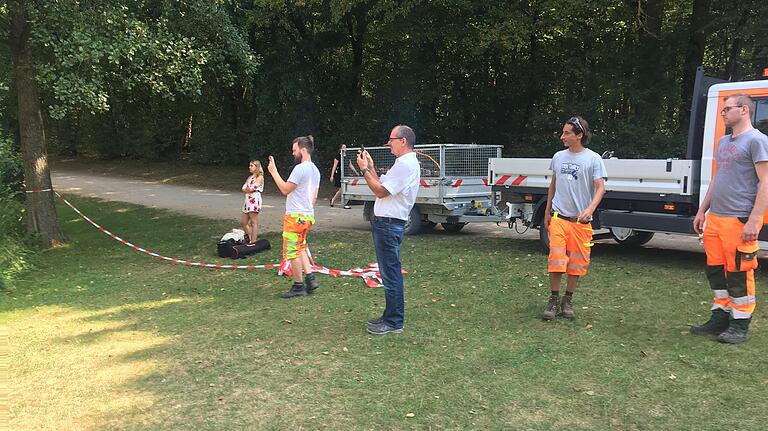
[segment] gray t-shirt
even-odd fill
[[[607,178],[606,168],[601,157],[593,151],[587,148],[579,152],[573,152],[567,149],[558,152],[553,156],[550,167],[556,179],[556,187],[552,205],[553,210],[567,217],[574,217],[589,206],[595,193],[594,181],[601,178]]]
[[[733,140],[730,135],[723,136],[718,142],[718,148],[715,155],[716,167],[715,179],[712,192],[710,210],[715,215],[726,217],[748,217],[753,208],[759,185],[759,180],[754,166],[757,162],[768,161],[768,137],[757,129],[753,129],[740,135]]]

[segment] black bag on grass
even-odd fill
[[[253,243],[238,244],[232,245],[231,259],[245,258],[247,256],[267,250],[271,248],[269,241],[265,239],[260,239]]]
[[[232,258],[233,247],[239,243],[233,239],[228,239],[226,240],[222,240],[217,243],[217,253],[219,257]]]

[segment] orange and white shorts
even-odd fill
[[[587,273],[587,268],[590,262],[590,254],[592,245],[592,228],[591,223],[582,223],[563,219],[554,214],[551,219],[549,227],[549,239],[550,251],[548,259],[548,272],[565,273],[569,275],[582,276]]]

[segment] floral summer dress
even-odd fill
[[[263,183],[257,186],[256,177],[252,175],[248,177],[248,178],[242,188],[256,189],[256,191],[251,193],[246,193],[242,213],[247,213],[251,212],[260,213],[262,202],[261,192],[263,192]]]

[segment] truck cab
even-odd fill
[[[725,97],[740,93],[750,95],[757,102],[753,116],[753,124],[764,133],[768,133],[768,80],[729,82],[705,76],[699,67],[695,86],[688,137],[688,144],[685,159],[621,159],[604,155],[607,172],[606,193],[593,219],[593,228],[607,230],[595,235],[595,239],[612,238],[619,243],[629,245],[643,245],[658,232],[694,235],[693,220],[716,171],[714,157],[718,140],[728,132],[719,113],[723,106]],[[520,223],[539,230],[542,243],[548,246],[547,229],[542,229],[547,192],[552,173],[549,169],[550,158],[533,159],[513,158],[489,159],[489,183],[507,208],[507,219],[510,226]],[[768,241],[768,228],[764,227],[759,236],[760,241]]]

